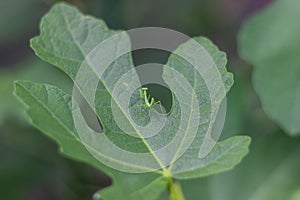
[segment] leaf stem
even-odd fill
[[[168,188],[170,200],[185,200],[185,198],[182,191],[181,186],[179,183],[175,182],[174,183],[172,177],[169,181],[168,186]]]

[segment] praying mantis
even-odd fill
[[[154,97],[152,97],[149,95],[147,93],[148,88],[144,87],[143,86],[140,90],[140,97],[144,100],[144,104],[140,104],[140,106],[142,106],[146,108],[151,108],[156,104],[160,104],[160,101],[155,101]]]
[[[158,104],[160,106],[161,114],[166,116],[167,115],[171,112],[171,111],[167,113],[166,113],[164,109],[162,108],[161,103],[160,101],[155,101],[154,97],[151,97],[151,96],[147,94],[148,88],[146,87],[142,87],[140,90],[140,97],[144,100],[144,104],[141,104],[139,105],[145,108],[151,108],[155,105]]]

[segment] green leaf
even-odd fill
[[[109,30],[103,22],[92,17],[82,15],[76,8],[63,3],[54,6],[48,14],[41,20],[41,34],[30,41],[31,45],[37,55],[45,61],[56,66],[63,71],[72,79],[79,90],[100,121],[103,129],[103,133],[98,133],[87,124],[87,120],[83,115],[75,97],[68,95],[61,90],[53,86],[23,81],[16,82],[16,89],[15,93],[28,108],[28,113],[32,120],[34,125],[58,143],[62,152],[69,157],[85,162],[103,171],[113,177],[114,181],[113,186],[98,193],[103,199],[141,199],[158,198],[173,178],[185,179],[201,177],[231,169],[235,165],[247,154],[250,141],[248,137],[234,137],[216,144],[210,153],[203,158],[199,158],[199,149],[206,139],[211,137],[213,130],[212,124],[217,120],[219,106],[233,83],[232,75],[226,71],[226,57],[224,53],[219,51],[208,39],[200,37],[190,40],[183,44],[172,54],[164,68],[163,77],[174,94],[172,100],[173,104],[171,113],[166,116],[161,115],[154,109],[147,109],[140,106],[143,102],[135,86],[141,86],[129,52],[118,58],[105,69],[99,60],[105,62],[107,52],[117,53],[131,50],[129,37],[126,33]],[[211,76],[206,80],[194,69],[200,65],[209,66],[214,63],[226,90],[224,94],[220,85],[211,93],[211,89],[205,82],[215,83],[217,77]],[[193,56],[185,51],[191,44],[196,46],[201,45],[201,52],[207,53],[213,59],[199,63],[192,58],[189,63],[174,53],[186,53],[188,58]],[[105,51],[98,55],[98,45],[115,34],[119,34],[117,38],[112,39],[110,45],[107,45]],[[118,97],[131,92],[132,96],[128,99],[130,107],[122,102]],[[190,141],[190,148],[185,149],[186,144],[189,144],[190,133],[196,129],[194,141]],[[157,123],[166,122],[156,135],[144,136],[157,132]],[[149,172],[144,174],[131,174],[120,172],[107,166],[126,172]],[[197,118],[199,110],[202,114],[201,121]],[[100,74],[94,70],[101,70]]]
[[[86,150],[74,133],[74,127],[72,121],[65,121],[72,118],[69,111],[65,109],[70,107],[70,96],[66,94],[61,90],[56,87],[44,84],[38,84],[27,81],[17,81],[15,88],[16,88],[15,95],[19,97],[28,108],[27,114],[31,117],[33,124],[55,141],[59,143],[61,152],[69,157],[89,164],[112,176],[115,184],[111,187],[100,192],[100,196],[107,199],[115,198],[128,195],[128,199],[143,199],[140,195],[146,192],[156,191],[157,192],[163,190],[162,186],[167,184],[168,179],[162,177],[157,174],[153,174],[137,175],[122,173],[106,167],[94,159]],[[220,147],[229,142],[225,141],[220,143],[215,149],[219,150]],[[202,176],[211,174],[206,172],[201,172]],[[206,167],[207,170],[211,170],[211,167]],[[236,137],[228,140],[236,140]],[[197,170],[202,170],[206,168],[201,168]],[[65,112],[60,112],[61,110],[65,110]],[[222,163],[222,161],[216,161],[217,162]],[[235,157],[229,154],[228,156]],[[147,199],[150,198],[143,196]],[[240,152],[234,152],[237,154]],[[216,170],[218,166],[215,169]]]
[[[299,55],[300,51],[299,40],[300,42],[300,27],[298,21],[300,14],[299,10],[300,2],[297,0],[280,0],[275,2],[269,7],[248,20],[243,27],[239,35],[239,47],[241,56],[254,66],[253,84],[261,100],[265,112],[273,119],[289,134],[293,136],[300,134],[300,120],[299,116],[300,110],[300,69],[299,65],[300,61]]]

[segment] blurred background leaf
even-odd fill
[[[266,113],[272,118],[289,134],[294,136],[300,134],[300,71],[300,47],[299,43],[300,39],[300,26],[299,22],[300,12],[299,13],[300,4],[300,0],[279,0],[267,9],[252,17],[243,27],[239,35],[239,45],[241,55],[255,67],[254,71],[253,80],[254,86],[262,102],[263,107]]]

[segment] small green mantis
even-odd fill
[[[139,104],[142,106],[146,108],[151,108],[156,104],[160,104],[160,101],[155,101],[154,97],[152,97],[149,95],[147,93],[148,88],[146,87],[142,87],[140,90],[140,96],[143,100],[144,98],[144,104]]]
[[[155,101],[154,97],[151,97],[151,96],[147,94],[148,88],[146,87],[142,87],[140,90],[140,97],[144,100],[144,104],[140,104],[140,106],[143,106],[145,108],[152,108],[154,105],[158,104],[160,106],[161,114],[166,116],[167,115],[171,112],[171,111],[167,113],[164,112],[166,111],[162,108],[161,103],[160,101]]]

